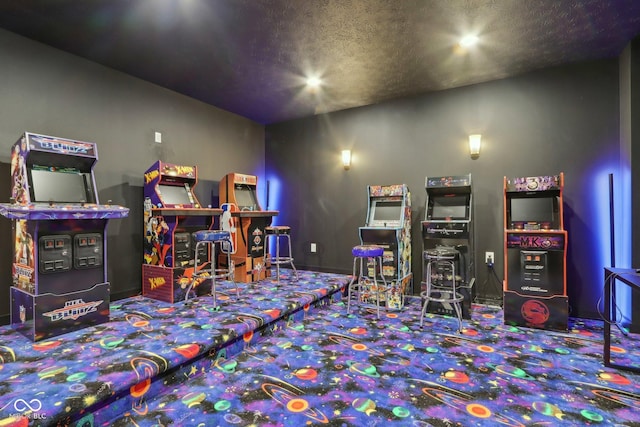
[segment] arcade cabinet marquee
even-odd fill
[[[566,330],[568,319],[568,300],[566,290],[566,267],[567,233],[564,229],[563,216],[563,198],[564,174],[552,176],[521,177],[509,179],[504,178],[504,209],[505,245],[504,317],[505,323],[536,328]]]
[[[121,206],[99,204],[93,169],[97,161],[97,146],[93,143],[28,133],[24,133],[12,147],[11,160],[11,204],[0,204],[0,214],[12,220],[13,238],[13,249],[11,299],[11,325],[33,341],[37,341],[108,321],[110,312],[110,284],[107,280],[106,226],[109,219],[127,217],[129,210]]]

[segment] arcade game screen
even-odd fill
[[[91,187],[87,181],[88,174],[81,173],[77,168],[57,168],[34,166],[30,171],[30,175],[31,181],[30,185],[32,200],[35,203],[95,203],[95,199],[90,189]]]
[[[235,191],[236,203],[239,209],[244,210],[258,210],[258,205],[254,190],[250,186],[239,184],[235,184]]]
[[[555,198],[551,197],[535,197],[533,198],[512,198],[510,202],[510,206],[511,222],[534,222],[543,223],[545,222],[554,223],[554,202]]]
[[[468,195],[447,195],[445,196],[433,197],[432,204],[431,219],[436,220],[448,220],[455,219],[462,220],[467,219],[468,213],[469,198]]]
[[[393,221],[399,221],[402,216],[402,201],[375,201],[374,203],[372,215],[372,221],[378,222]]]
[[[161,184],[157,186],[160,193],[162,202],[167,205],[190,205],[193,203],[188,190],[184,185],[165,185]]]

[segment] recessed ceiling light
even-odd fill
[[[474,35],[469,35],[465,36],[460,40],[459,45],[462,47],[469,47],[475,45],[479,40],[478,36]]]
[[[307,86],[311,88],[316,88],[320,86],[322,82],[318,77],[308,77],[306,81]]]

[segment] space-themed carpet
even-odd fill
[[[171,304],[139,296],[111,303],[110,322],[64,334],[44,341],[33,342],[8,326],[0,327],[0,426],[34,426],[67,425],[89,427],[133,409],[144,407],[145,399],[152,399],[155,393],[165,393],[164,381],[174,384],[211,366],[211,359],[232,358],[249,346],[286,324],[300,321],[318,305],[329,304],[332,298],[339,298],[350,277],[343,275],[302,271],[298,282],[288,283],[286,269],[280,284],[272,279],[250,284],[239,283],[241,296],[237,297],[232,282],[219,282],[218,307],[213,309],[211,296],[203,296],[181,303]]]
[[[547,331],[504,325],[501,308],[474,305],[471,320],[465,320],[463,333],[457,335],[455,319],[429,314],[423,328],[419,327],[419,300],[410,300],[403,312],[387,312],[377,321],[374,312],[357,306],[348,315],[344,300],[314,311],[302,321],[288,324],[257,344],[248,346],[234,359],[219,358],[206,369],[179,383],[164,382],[166,393],[144,403],[144,410],[131,410],[109,424],[117,426],[321,426],[371,426],[391,424],[405,426],[512,426],[600,425],[640,426],[640,375],[603,367],[603,322],[571,318],[567,332]],[[618,361],[640,366],[640,337],[622,338],[616,334],[612,349]]]

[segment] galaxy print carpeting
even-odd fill
[[[302,272],[300,283],[242,284],[240,301],[231,287],[224,288],[220,309],[211,310],[209,297],[199,297],[185,304],[168,304],[139,297],[113,303],[110,323],[61,336],[46,342],[34,343],[6,328],[0,329],[0,389],[2,401],[0,425],[149,426],[370,426],[392,424],[400,426],[570,426],[581,425],[640,426],[640,375],[603,367],[603,322],[570,318],[569,332],[546,331],[504,325],[500,308],[473,305],[471,320],[465,320],[463,334],[456,334],[456,320],[429,314],[421,330],[419,326],[419,300],[409,300],[404,311],[383,313],[378,321],[374,311],[355,304],[349,316],[339,290],[346,282],[346,276]],[[616,329],[612,349],[616,362],[640,366],[640,335],[623,337]]]
[[[391,312],[377,321],[375,311],[357,308],[348,316],[344,302],[318,309],[301,322],[291,322],[257,345],[247,345],[242,353],[232,360],[219,359],[208,369],[179,384],[165,383],[167,392],[147,405],[143,414],[132,411],[113,422],[117,426],[158,426],[170,424],[184,426],[370,426],[394,424],[401,426],[569,426],[585,425],[640,426],[640,375],[604,368],[602,364],[602,322],[571,319],[571,329],[565,333],[504,326],[500,309],[476,305],[462,335],[455,333],[456,323],[454,319],[431,315],[420,331],[418,305],[415,300],[404,312]],[[616,338],[614,349],[619,361],[640,365],[640,336],[635,341]]]

